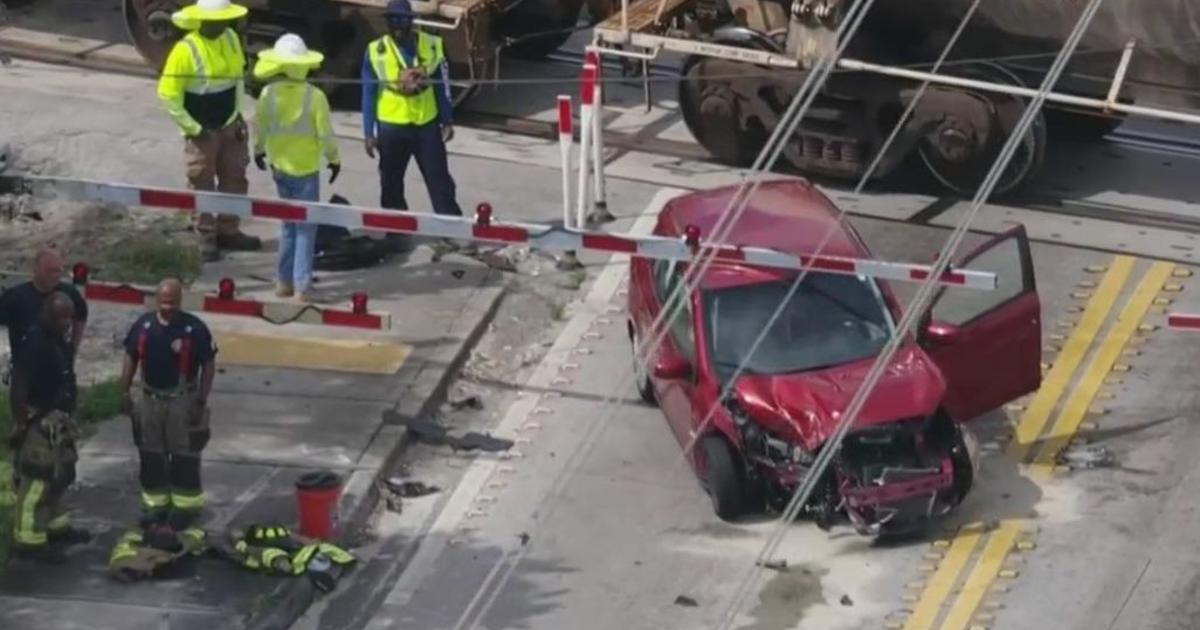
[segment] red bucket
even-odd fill
[[[295,483],[299,518],[299,532],[302,536],[318,539],[331,539],[335,533],[337,525],[337,510],[342,488],[342,482],[339,476],[329,471],[320,471],[303,474]]]

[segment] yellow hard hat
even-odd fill
[[[238,19],[248,14],[248,9],[244,6],[233,4],[228,0],[199,0],[194,4],[186,7],[172,14],[172,21],[179,27],[185,30],[194,30],[201,21],[230,21]]]

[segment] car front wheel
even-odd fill
[[[702,438],[699,446],[702,450],[705,465],[704,474],[705,483],[717,516],[726,521],[735,520],[744,513],[746,500],[743,479],[733,450],[727,441],[716,435],[709,435]]]
[[[656,399],[649,373],[647,366],[649,359],[644,360],[639,360],[639,355],[641,351],[638,334],[632,331],[630,332],[633,355],[633,367],[636,387],[640,396],[643,401],[649,404],[656,404]]]

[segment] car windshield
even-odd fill
[[[770,328],[753,357],[745,358],[757,337],[788,293],[795,279],[789,279],[704,291],[705,322],[713,365],[723,381],[727,381],[742,361],[747,361],[743,373],[768,375],[809,371],[860,360],[876,355],[886,343],[893,329],[891,315],[875,282],[863,277],[822,273],[814,273],[807,276]]]

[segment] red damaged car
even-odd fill
[[[780,509],[799,485],[903,314],[888,282],[854,275],[809,273],[723,400],[720,394],[796,278],[796,271],[720,263],[711,265],[697,290],[690,293],[648,365],[634,364],[639,392],[647,402],[658,403],[680,444],[689,444],[710,412],[714,414],[689,457],[721,518],[732,519],[751,511]],[[1040,309],[1028,239],[1019,226],[980,247],[957,263],[961,267],[996,273],[998,286],[993,290],[940,288],[917,333],[904,341],[803,512],[824,528],[847,519],[861,534],[874,535],[909,529],[960,504],[970,489],[978,465],[974,441],[963,423],[1039,388],[1041,341]],[[823,253],[832,256],[874,258],[855,230],[837,217],[835,205],[816,188],[801,180],[778,180],[762,184],[726,241],[801,254],[814,252],[829,228],[835,230]],[[686,262],[633,258],[629,294],[629,331],[635,352],[673,289],[683,279]],[[707,238],[737,190],[731,187],[675,197],[662,211],[653,234],[678,237],[692,224]]]

